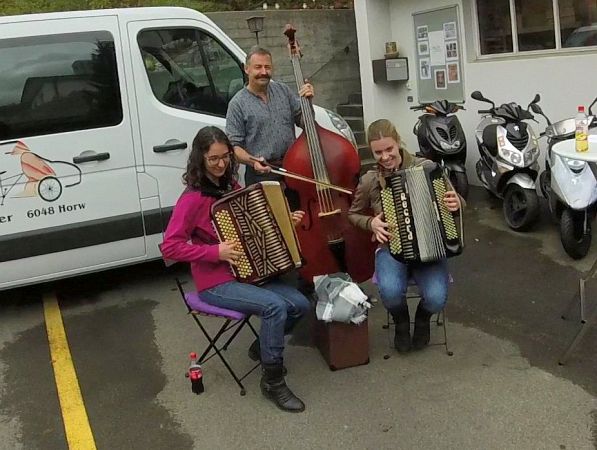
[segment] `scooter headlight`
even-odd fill
[[[339,115],[332,111],[325,109],[332,123],[336,129],[350,141],[351,141],[356,149],[357,145],[356,140],[352,130],[346,121]]]
[[[443,150],[450,150],[452,149],[452,145],[447,143],[448,142],[442,141],[441,140],[440,145]]]
[[[513,165],[516,166],[520,166],[523,160],[522,154],[519,152],[515,150],[511,150],[500,146],[499,150],[500,156],[505,160],[509,162]]]
[[[586,166],[587,162],[576,159],[572,159],[564,157],[562,158],[568,167],[572,172],[577,173],[577,174],[582,172]]]

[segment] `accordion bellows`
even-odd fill
[[[302,256],[288,205],[280,184],[274,181],[267,181],[255,184],[222,197],[212,205],[211,214],[216,233],[221,242],[235,239],[240,242],[242,255],[236,265],[231,265],[234,276],[240,281],[255,284],[261,284],[272,278],[302,266]]]
[[[385,178],[386,186],[381,192],[382,208],[386,222],[390,225],[392,236],[389,241],[390,252],[395,259],[404,263],[415,262],[431,262],[460,254],[463,248],[461,236],[462,231],[456,225],[455,215],[446,208],[443,199],[447,186],[442,169],[436,164],[431,163],[401,170]]]

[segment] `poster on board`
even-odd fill
[[[435,69],[434,71],[435,89],[438,90],[443,90],[447,89],[446,73],[446,69]]]
[[[430,62],[429,58],[421,58],[419,61],[419,78],[422,80],[427,80],[431,79],[431,73]]]
[[[431,66],[441,66],[445,65],[445,44],[443,31],[434,31],[429,33],[429,42],[430,62]]]
[[[457,41],[447,41],[445,43],[446,57],[446,61],[458,61],[459,57],[458,52],[458,45]]]
[[[443,28],[444,36],[445,40],[457,39],[456,23],[454,22],[443,23]]]
[[[447,75],[447,82],[450,83],[459,83],[460,81],[460,69],[458,60],[457,61],[451,62],[447,63],[446,67]]]
[[[422,26],[417,27],[417,40],[427,40],[428,38],[428,28],[426,25],[422,25]]]

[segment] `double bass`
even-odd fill
[[[352,195],[327,186],[334,185],[351,191],[355,189],[359,179],[361,164],[356,148],[349,140],[320,126],[315,120],[310,98],[300,97],[303,126],[303,132],[288,150],[283,160],[283,169],[313,179],[318,183],[305,183],[293,178],[285,178],[287,187],[297,192],[300,200],[300,209],[306,213],[302,223],[297,230],[298,237],[306,264],[299,271],[306,280],[312,280],[313,276],[338,272],[347,272],[356,283],[366,281],[372,276],[374,268],[374,250],[377,244],[371,240],[372,233],[358,229],[350,224],[347,218],[347,213],[352,201]],[[299,89],[305,84],[300,63],[301,53],[295,37],[296,30],[288,24],[284,33],[288,39],[288,45],[296,83]]]

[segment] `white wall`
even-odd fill
[[[487,107],[482,103],[470,99],[470,93],[477,89],[497,103],[513,101],[526,106],[537,92],[542,96],[541,107],[553,121],[574,115],[579,104],[587,105],[597,96],[597,51],[571,52],[537,56],[510,57],[488,61],[477,59],[471,5],[470,0],[356,0],[355,5],[357,33],[359,41],[360,65],[365,125],[379,118],[390,118],[397,126],[407,147],[413,154],[417,149],[417,141],[411,130],[419,114],[408,110],[409,106],[416,104],[417,98],[413,13],[457,4],[459,8],[460,35],[466,37],[461,42],[461,50],[465,60],[462,67],[467,111],[460,112],[459,117],[467,136],[468,149],[467,170],[471,183],[478,184],[474,167],[479,156],[474,135],[474,130],[479,121],[478,109]],[[383,58],[385,41],[397,41],[401,54],[409,59],[410,82],[385,85],[373,84],[371,60]],[[533,125],[536,130],[543,130],[544,120],[539,118],[540,125]],[[415,102],[407,103],[407,96],[413,96]],[[544,159],[543,155],[539,160],[543,168]]]

